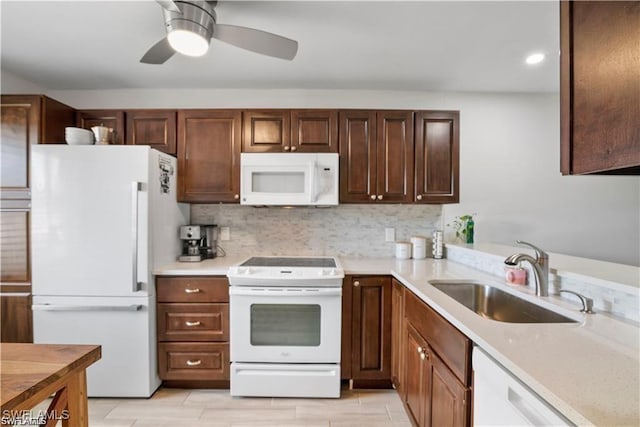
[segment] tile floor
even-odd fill
[[[282,426],[337,427],[411,427],[410,422],[395,390],[343,390],[340,399],[249,398],[232,398],[227,390],[189,390],[160,388],[150,399],[89,399],[89,426],[94,427],[131,427],[144,426],[207,427],[211,426],[222,427]]]

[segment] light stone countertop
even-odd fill
[[[578,425],[640,425],[640,330],[637,325],[620,321],[601,314],[587,315],[578,312],[578,306],[557,297],[536,297],[528,288],[508,285],[496,277],[455,262],[444,260],[399,260],[392,258],[372,258],[338,257],[346,274],[391,274],[444,317],[572,422]],[[512,324],[482,318],[432,286],[427,282],[434,279],[443,280],[461,279],[483,281],[579,321],[574,324]],[[225,275],[229,266],[242,262],[247,256],[218,258],[197,263],[172,263],[153,272],[159,275]]]

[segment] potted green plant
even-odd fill
[[[456,216],[454,220],[446,226],[451,227],[455,230],[456,241],[460,241],[463,243],[474,243],[474,231],[475,223],[472,216],[476,213],[472,214],[467,214],[460,216]]]

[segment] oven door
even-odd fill
[[[230,346],[232,362],[295,363],[340,363],[341,321],[341,288],[247,287],[232,287],[230,289]]]

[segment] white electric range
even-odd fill
[[[230,285],[231,385],[231,396],[312,397],[340,398],[341,312],[343,271],[337,259],[330,257],[253,257],[236,266],[231,267],[228,274]]]

